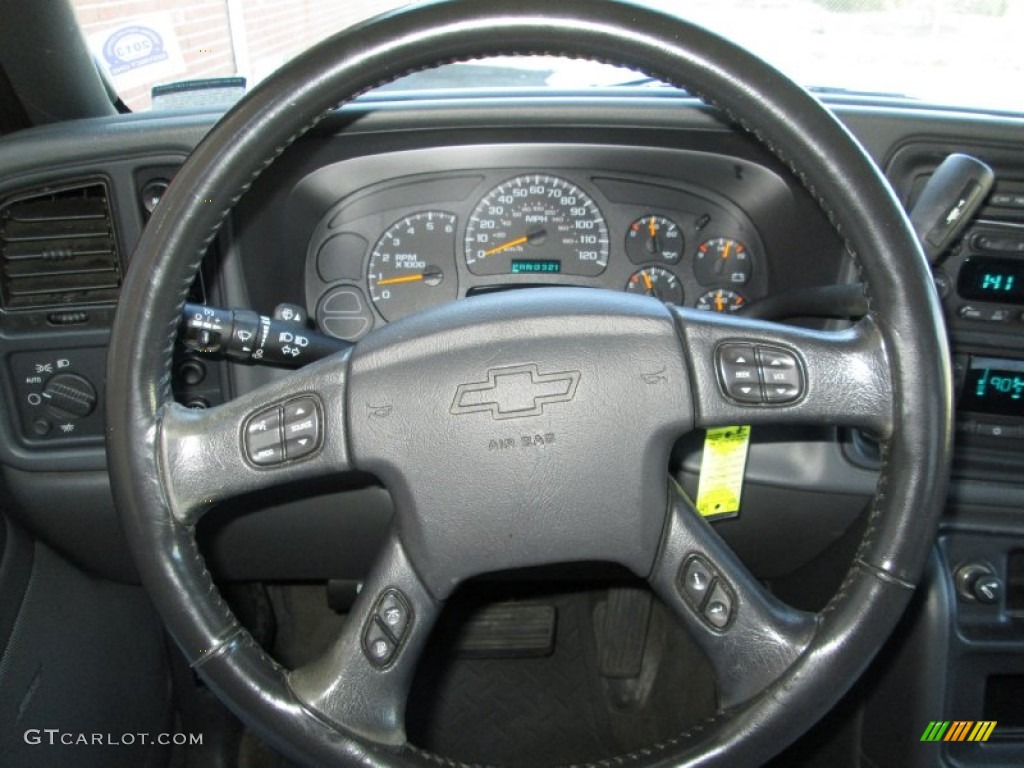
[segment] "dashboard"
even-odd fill
[[[297,319],[298,327],[357,343],[377,328],[435,305],[500,290],[563,285],[635,293],[705,311],[740,311],[820,288],[857,284],[854,261],[813,196],[778,160],[716,112],[681,94],[616,89],[612,92],[417,99],[372,94],[328,117],[263,173],[237,205],[208,252],[189,301]],[[0,141],[0,249],[4,261],[0,298],[0,461],[18,522],[89,571],[126,582],[135,578],[111,499],[104,449],[105,354],[120,284],[150,212],[218,114],[121,116],[25,131]],[[911,654],[950,669],[948,698],[965,708],[945,715],[1009,722],[1019,707],[999,708],[986,691],[1024,691],[1024,659],[1018,630],[1024,611],[1024,532],[1019,514],[1024,502],[1024,125],[1020,118],[848,103],[831,106],[887,175],[900,202],[909,209],[941,161],[952,151],[974,154],[995,169],[995,188],[963,236],[932,266],[952,347],[958,404],[954,477],[932,574],[924,643]],[[740,516],[715,522],[716,529],[758,577],[811,590],[830,581],[815,568],[857,528],[875,488],[880,455],[870,436],[826,427],[757,427],[751,437]],[[302,488],[289,487],[227,501],[199,524],[197,539],[211,567],[223,580],[350,581],[362,579],[391,522],[391,499],[372,477],[350,476]],[[289,374],[276,368],[210,359],[179,344],[170,378],[177,400],[193,408],[211,407]],[[696,492],[704,435],[695,433],[677,443],[670,470],[687,491]],[[963,572],[1002,580],[1007,596],[994,604],[957,590]],[[905,690],[923,690],[934,671],[908,661],[897,674],[893,701]],[[914,703],[923,722],[941,716],[947,692],[937,689]],[[840,309],[787,320],[813,327],[839,327],[848,321]]]
[[[308,317],[305,327],[353,342],[411,312],[497,290],[560,285],[633,292],[707,311],[739,311],[795,292],[857,282],[853,261],[812,195],[767,151],[712,110],[683,95],[617,90],[613,93],[514,95],[414,101],[374,94],[335,113],[275,162],[239,201],[220,236],[212,244],[190,300],[272,314],[283,305]],[[0,331],[3,358],[0,461],[28,525],[101,572],[129,573],[106,482],[103,413],[105,352],[117,289],[145,221],[177,169],[218,116],[200,113],[122,117],[23,132],[0,145],[0,211],[5,262]],[[950,151],[972,152],[997,170],[996,187],[980,216],[935,268],[962,386],[956,491],[983,500],[1012,499],[1021,466],[1024,339],[1018,295],[1024,171],[1019,120],[839,104],[834,109],[886,172],[907,207]],[[853,523],[874,486],[878,451],[868,438],[827,428],[756,429],[746,473],[749,513],[717,526],[759,574],[784,573],[811,559]],[[297,493],[238,500],[237,509],[264,508],[261,514],[220,515],[206,538],[221,572],[242,579],[269,572],[283,579],[358,575],[389,519],[390,499],[367,477]],[[181,347],[171,380],[179,402],[207,408],[287,373],[273,368],[212,360]],[[102,241],[104,247],[64,260],[49,247],[11,267],[12,221],[59,228],[58,249]],[[700,467],[701,436],[695,434],[678,445],[673,471],[692,490]],[[102,237],[75,231],[68,219],[78,222],[86,213]],[[817,316],[792,320],[819,328],[845,322]],[[802,510],[820,505],[829,512],[809,527]],[[281,548],[279,526],[285,521],[297,544]],[[343,558],[321,546],[325,538],[345,542]],[[332,513],[341,499],[352,512],[343,522]]]
[[[339,196],[316,225],[307,250],[305,302],[321,331],[354,343],[380,325],[444,302],[493,291],[538,286],[565,285],[627,291],[709,311],[733,312],[767,294],[771,259],[754,218],[773,208],[784,207],[790,190],[779,177],[761,166],[715,155],[663,149],[634,150],[600,145],[518,145],[460,147],[402,152],[380,158],[338,164],[300,182],[300,192],[325,202]],[[340,182],[366,184],[350,192]]]

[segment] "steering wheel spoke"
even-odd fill
[[[371,573],[366,580],[340,634],[329,650],[317,660],[292,672],[290,676],[291,687],[298,697],[321,717],[380,744],[400,745],[405,743],[404,716],[407,698],[418,662],[442,604],[430,595],[411,564],[398,534],[392,533]]]
[[[779,423],[812,423],[861,428],[880,438],[889,437],[893,427],[893,404],[886,352],[878,328],[869,315],[850,329],[838,331],[816,331],[787,325],[673,307],[681,330],[694,383],[696,426],[705,428],[738,424]]]
[[[720,708],[727,709],[743,702],[762,691],[781,676],[801,655],[810,643],[816,627],[815,615],[790,608],[770,594],[692,506],[679,487],[672,483],[672,505],[660,555],[649,578],[653,588],[683,623],[710,661],[717,679]]]
[[[178,521],[192,523],[217,502],[238,494],[342,471],[349,467],[344,413],[347,353],[341,353],[212,409],[193,410],[172,402],[164,407],[158,425],[158,456],[170,509]]]

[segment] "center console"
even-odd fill
[[[978,218],[934,268],[935,283],[942,301],[953,354],[956,419],[954,481],[935,557],[914,618],[916,628],[882,684],[880,698],[905,697],[905,705],[921,723],[917,734],[896,733],[879,720],[869,730],[890,743],[899,740],[908,765],[988,766],[1024,763],[1024,615],[1024,527],[1019,517],[1020,482],[1024,474],[1024,167],[1002,150],[981,146],[967,150],[989,163],[996,172],[996,185]],[[920,144],[898,152],[888,170],[911,204],[946,148]],[[920,744],[921,731],[932,721],[996,722],[987,742]],[[931,681],[941,667],[950,671],[938,688]]]

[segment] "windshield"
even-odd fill
[[[895,96],[930,104],[1024,113],[1024,49],[1018,38],[1024,27],[1024,0],[690,0],[646,0],[645,4],[701,24],[755,52],[806,86],[823,93]],[[116,4],[103,0],[71,0],[97,62],[131,110],[202,103],[204,98],[231,100],[241,94],[241,83],[218,83],[219,89],[200,91],[186,87],[158,88],[182,82],[239,76],[251,87],[294,55],[336,31],[407,3],[396,0],[144,0]],[[411,77],[393,86],[405,89],[470,88],[505,86],[533,86],[574,89],[642,83],[637,73],[596,64],[542,57],[494,59],[449,67]]]

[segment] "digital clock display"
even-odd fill
[[[961,297],[972,300],[1013,304],[1024,304],[1024,260],[983,257],[974,257],[967,260],[961,268],[958,279],[957,292]]]
[[[985,413],[1016,417],[1024,417],[1024,360],[1013,360],[998,358],[975,357],[971,359],[960,400],[960,408],[965,411]]]
[[[556,274],[561,272],[561,260],[537,260],[513,259],[511,262],[511,270],[512,274]]]

